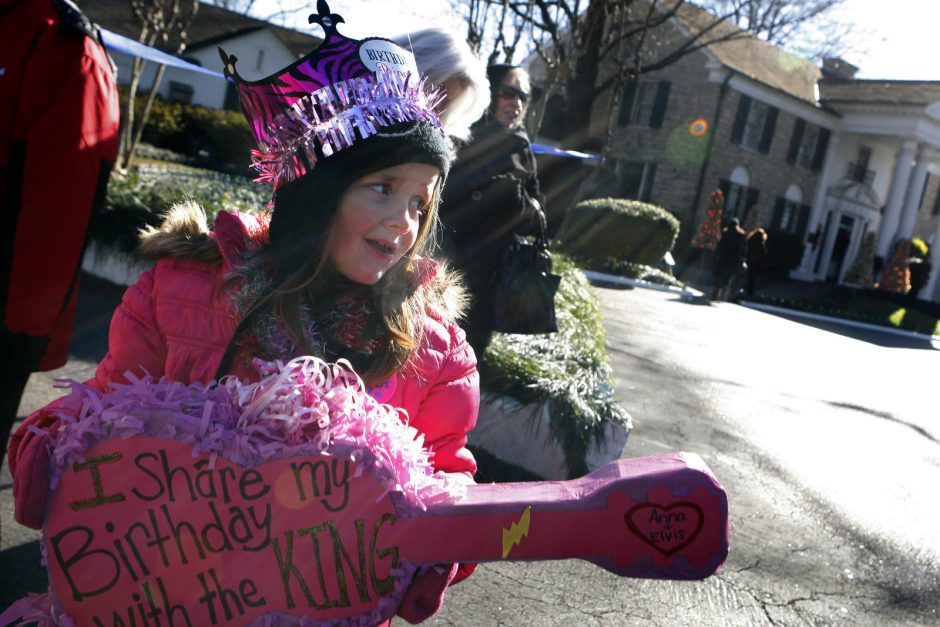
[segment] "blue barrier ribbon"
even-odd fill
[[[597,161],[601,160],[601,156],[570,150],[566,150],[547,145],[533,143],[531,145],[533,153],[581,159],[591,161]]]
[[[225,77],[220,73],[186,61],[180,58],[145,45],[141,43],[105,29],[101,28],[102,41],[107,49],[168,66],[199,73],[223,79]]]
[[[100,30],[104,44],[109,50],[140,58],[160,64],[207,75],[225,80],[223,74],[186,61],[180,58],[151,47],[108,30],[101,28]],[[601,156],[570,150],[566,150],[543,144],[531,143],[533,153],[595,161],[601,160]]]

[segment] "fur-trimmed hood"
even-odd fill
[[[271,214],[265,213],[258,216],[234,211],[222,211],[217,214],[211,229],[204,208],[194,201],[185,201],[171,207],[160,226],[141,229],[139,251],[144,258],[156,261],[163,257],[209,263],[226,263],[231,269],[243,265],[246,254],[260,249],[268,243],[268,226]],[[418,257],[413,264],[416,285],[428,312],[444,319],[457,321],[466,310],[468,299],[459,274],[449,269],[445,263],[434,259]]]

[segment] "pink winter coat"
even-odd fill
[[[90,383],[103,391],[110,381],[125,382],[124,374],[164,376],[184,383],[209,382],[213,377],[239,320],[224,280],[247,246],[257,245],[264,226],[252,217],[232,212],[220,214],[213,236],[226,261],[218,264],[198,260],[198,255],[186,256],[186,243],[201,239],[205,247],[205,217],[185,214],[199,207],[177,208],[160,233],[165,249],[170,248],[176,254],[162,258],[126,291],[110,325],[109,350]],[[467,432],[474,427],[479,406],[479,375],[476,369],[476,360],[463,332],[454,321],[463,298],[459,287],[432,265],[428,280],[419,288],[426,291],[427,312],[424,323],[424,339],[406,368],[370,391],[376,399],[402,410],[410,425],[425,436],[425,448],[433,453],[432,462],[436,470],[472,476],[477,468],[473,456],[466,448]],[[26,424],[42,423],[41,414],[48,416],[53,405],[30,416],[10,441],[10,470],[15,474],[21,438],[26,435]],[[259,376],[236,360],[230,372],[248,381]],[[169,237],[173,246],[165,246]]]

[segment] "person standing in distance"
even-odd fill
[[[471,129],[471,141],[461,147],[444,190],[440,214],[444,230],[444,253],[464,278],[472,301],[463,325],[469,342],[480,360],[490,342],[493,330],[491,281],[501,262],[502,253],[517,235],[534,234],[540,223],[541,201],[535,159],[528,136],[523,126],[530,93],[529,73],[517,66],[497,64],[486,68],[492,97],[487,112]]]

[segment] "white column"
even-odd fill
[[[910,239],[913,235],[920,203],[931,159],[934,153],[934,147],[926,145],[921,145],[908,188],[898,230],[895,239]]]
[[[811,211],[811,216],[807,223],[807,232],[802,234],[804,245],[804,251],[800,266],[790,274],[793,278],[805,280],[812,278],[812,269],[817,255],[820,251],[821,245],[815,252],[806,240],[807,234],[815,232],[817,225],[821,225],[825,218],[825,200],[829,186],[838,179],[838,174],[833,174],[837,157],[838,147],[841,137],[833,132],[830,138],[823,167],[819,176]]]
[[[914,140],[904,140],[901,145],[901,149],[895,164],[894,175],[879,229],[876,247],[876,254],[887,260],[888,255],[896,233],[903,201],[906,195],[911,173],[913,157],[917,144]]]
[[[938,280],[940,280],[940,224],[939,222],[933,237],[930,254],[931,272],[927,283],[920,294],[922,299],[929,300],[933,300],[937,288]]]

